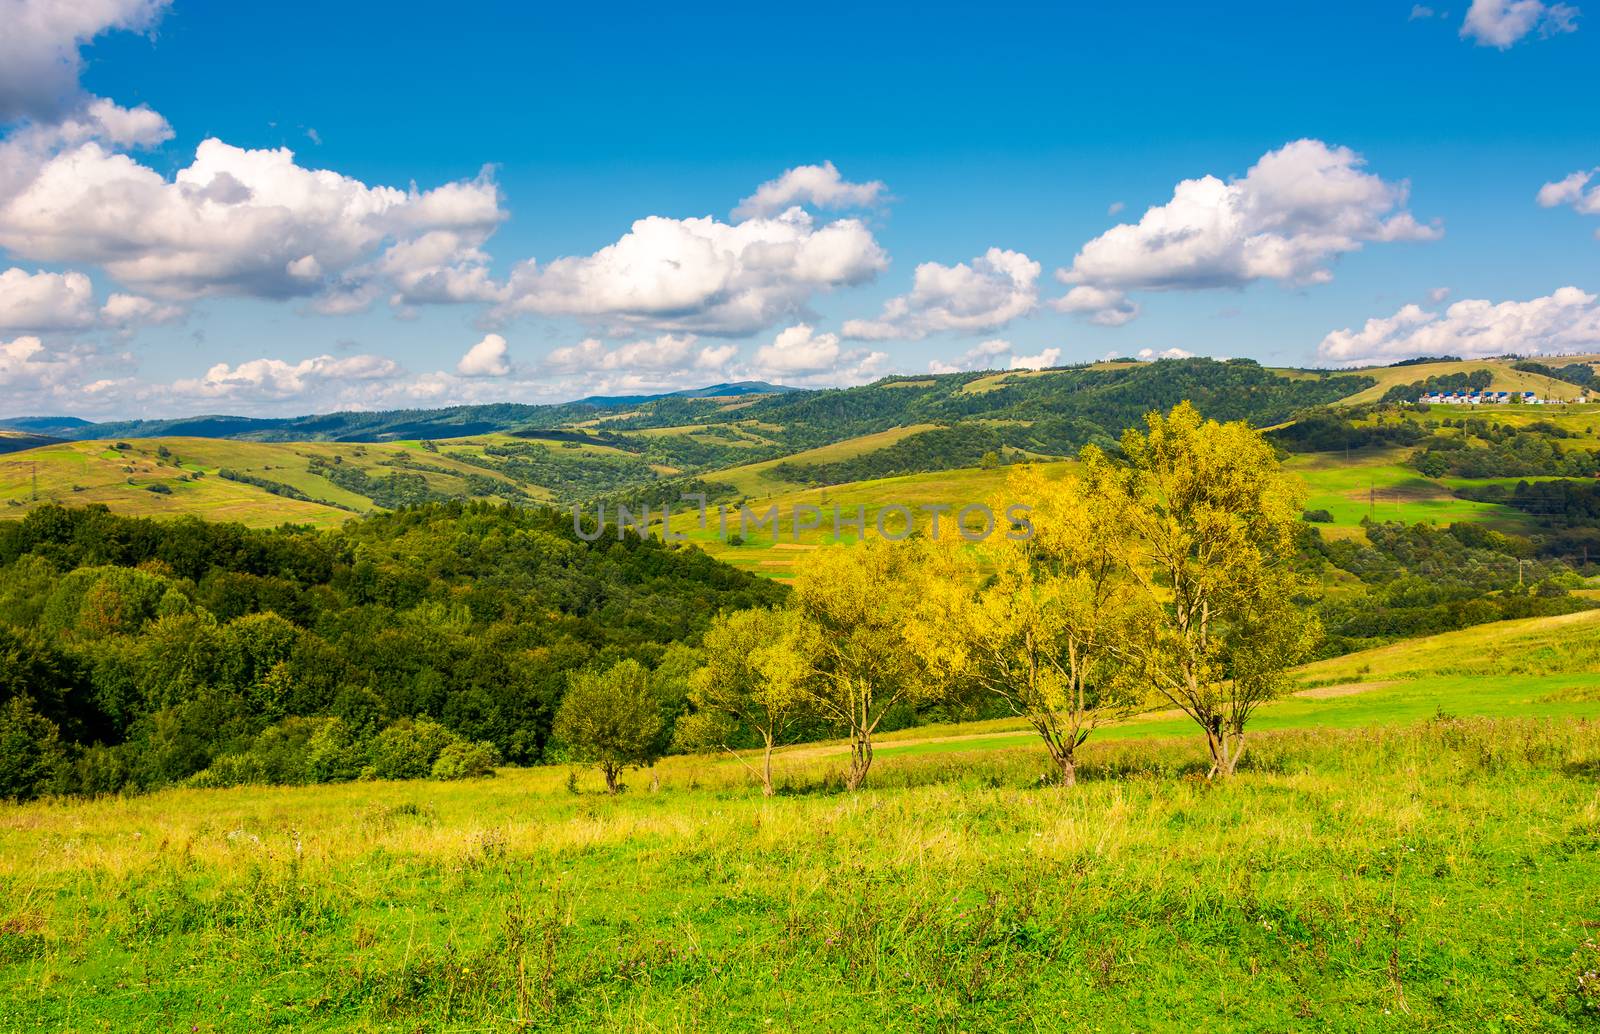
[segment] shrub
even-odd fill
[[[501,761],[498,751],[489,741],[470,742],[458,739],[446,745],[433,764],[432,775],[434,779],[449,780],[495,776],[495,766]]]
[[[16,695],[0,707],[0,799],[29,800],[51,790],[63,762],[56,725],[36,712],[28,698]]]
[[[1302,519],[1307,522],[1318,523],[1331,523],[1335,520],[1333,516],[1327,509],[1305,510],[1302,515]]]
[[[382,731],[371,743],[368,766],[362,772],[363,778],[398,779],[425,778],[431,774],[434,764],[446,746],[457,739],[441,725],[427,718],[402,719]]]
[[[309,781],[318,783],[354,780],[361,774],[363,758],[361,750],[343,721],[335,717],[326,719],[308,741],[306,753],[306,774]]]

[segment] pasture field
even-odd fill
[[[524,440],[492,435],[442,441],[443,451],[427,451],[418,440],[374,443],[297,442],[275,443],[209,438],[173,438],[67,442],[0,456],[0,517],[19,517],[39,502],[69,505],[105,504],[116,513],[132,516],[159,517],[189,514],[219,521],[237,521],[251,527],[269,527],[289,522],[329,528],[375,508],[371,499],[340,486],[317,472],[316,461],[347,465],[378,479],[395,472],[416,473],[434,490],[466,496],[466,478],[477,476],[517,486],[532,499],[549,499],[549,492],[463,460],[456,456],[478,454],[490,443]],[[276,494],[260,486],[219,477],[223,468],[300,490],[311,502]],[[584,444],[567,451],[574,455],[623,453],[609,446]],[[556,443],[534,443],[555,450]]]
[[[287,483],[293,472],[282,469],[286,446],[209,439],[129,440],[127,450],[117,450],[112,442],[94,441],[62,443],[0,456],[0,517],[20,517],[37,504],[89,505],[101,502],[122,515],[148,517],[194,515],[217,521],[236,521],[256,528],[291,522],[331,528],[352,515],[338,508],[271,494],[258,487],[214,476],[221,465],[268,470]],[[164,444],[174,456],[162,457],[155,451]],[[320,498],[332,498],[337,489]]]
[[[1475,479],[1454,477],[1429,479],[1405,463],[1407,449],[1368,449],[1345,453],[1309,453],[1290,456],[1283,464],[1285,471],[1300,477],[1307,484],[1307,510],[1327,510],[1334,522],[1318,526],[1327,538],[1361,536],[1360,521],[1370,516],[1373,520],[1433,524],[1443,527],[1455,522],[1487,522],[1501,530],[1516,531],[1525,524],[1526,516],[1512,507],[1460,498],[1454,494],[1454,489],[1493,484],[1514,485],[1521,480],[1550,480],[1541,477]]]
[[[1541,397],[1571,400],[1582,397],[1582,389],[1573,384],[1540,374],[1512,369],[1511,363],[1501,360],[1471,360],[1358,369],[1348,371],[1377,379],[1376,384],[1343,400],[1344,404],[1353,405],[1377,401],[1392,387],[1420,382],[1430,377],[1472,373],[1482,370],[1490,371],[1492,378],[1489,390],[1533,391]],[[1578,361],[1578,357],[1568,357],[1564,363]]]
[[[1208,785],[1203,745],[1192,728],[1159,714],[1099,733],[1087,746],[1077,788],[1046,786],[1043,751],[1003,723],[911,729],[885,737],[868,790],[843,794],[836,745],[807,745],[782,752],[777,797],[764,800],[730,759],[677,756],[630,777],[630,791],[608,798],[596,773],[546,765],[465,783],[375,782],[292,788],[176,789],[138,798],[0,806],[0,1031],[902,1030],[1593,1030],[1600,1022],[1600,628],[1593,613],[1485,626],[1309,666],[1298,673],[1308,693],[1268,706],[1236,778]],[[1461,675],[1438,669],[1474,640],[1497,669]]]
[[[941,517],[941,529],[948,528],[961,507],[975,503],[993,504],[1003,498],[1009,467],[965,468],[866,480],[818,488],[797,488],[747,502],[754,523],[775,506],[779,516],[773,530],[765,527],[746,536],[740,545],[732,545],[720,529],[717,508],[708,509],[706,528],[699,527],[697,513],[675,508],[671,530],[729,565],[783,581],[792,578],[808,553],[822,546],[858,540],[852,524],[860,507],[865,515],[866,537],[876,537],[880,512],[889,533],[898,535],[905,522],[897,512],[883,513],[886,507],[903,506],[911,511],[913,528],[926,532],[933,518],[922,506],[949,505],[952,513]],[[820,526],[795,531],[795,507],[810,505],[822,511]],[[740,531],[740,513],[736,507],[723,506],[728,536]],[[1040,464],[1047,476],[1064,476],[1073,466],[1068,460]],[[840,509],[840,536],[834,536],[833,508]],[[658,519],[651,524],[652,534],[661,535],[663,523]],[[997,519],[1004,514],[996,508]]]
[[[799,452],[776,459],[726,468],[706,475],[714,480],[732,485],[737,491],[754,499],[762,499],[803,489],[802,485],[784,480],[770,473],[773,468],[785,463],[803,464],[821,464],[849,459],[885,448],[913,435],[936,428],[934,424],[913,424],[872,434],[859,436],[825,446]]]
[[[848,796],[817,780],[767,800],[732,781],[727,767],[682,765],[677,779],[608,799],[585,777],[572,794],[560,769],[514,770],[475,784],[371,783],[309,788],[168,791],[140,799],[0,808],[0,982],[6,1003],[0,1029],[57,1031],[902,1029],[907,1030],[1585,1030],[1600,1016],[1593,985],[1600,917],[1600,725],[1476,719],[1393,728],[1263,734],[1233,782],[1205,785],[1200,745],[1189,740],[1106,741],[1090,747],[1082,784],[1070,791],[1041,785],[1038,752],[967,750],[883,758],[874,788]]]

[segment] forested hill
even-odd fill
[[[1037,446],[1079,445],[1091,433],[1115,433],[1137,421],[1143,413],[1188,399],[1218,419],[1247,419],[1261,426],[1281,422],[1298,408],[1331,403],[1377,383],[1366,375],[1271,371],[1250,360],[1217,361],[1197,358],[1154,362],[1113,362],[1043,371],[987,372],[888,378],[862,387],[808,391],[750,382],[655,396],[596,397],[557,405],[494,404],[437,409],[333,413],[290,418],[254,418],[223,415],[97,423],[68,418],[17,418],[0,421],[0,427],[74,440],[169,437],[194,437],[270,441],[376,442],[400,439],[451,438],[499,432],[548,429],[597,420],[610,429],[639,429],[756,418],[785,426],[784,445],[793,451],[909,423],[979,418],[1038,421]]]
[[[1115,362],[1055,370],[892,378],[862,387],[762,398],[740,408],[738,415],[784,426],[786,443],[802,449],[897,426],[977,420],[997,422],[1006,445],[1057,455],[1070,453],[1093,439],[1113,440],[1126,428],[1138,424],[1147,412],[1164,410],[1188,400],[1213,420],[1247,420],[1258,427],[1287,421],[1297,410],[1333,403],[1374,383],[1364,376],[1326,373],[1285,376],[1249,360],[1216,361],[1198,358],[1153,362]],[[622,426],[639,421],[609,420],[601,426]]]
[[[430,729],[517,762],[539,759],[569,672],[630,657],[667,671],[717,612],[774,602],[785,590],[691,550],[633,536],[585,543],[574,534],[569,513],[452,502],[374,516],[325,534],[289,527],[267,532],[191,519],[160,521],[116,517],[99,508],[45,507],[0,526],[0,712],[19,708],[7,725],[60,752],[52,767],[63,791],[104,792],[183,780],[232,758],[294,756],[302,780],[308,755],[349,775],[368,765],[387,775],[383,743],[417,735],[411,721],[431,715]],[[270,772],[233,773],[228,778],[283,778]]]

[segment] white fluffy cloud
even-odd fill
[[[497,187],[487,175],[422,192],[368,185],[334,172],[301,167],[288,149],[246,150],[209,138],[198,147],[193,162],[170,179],[93,139],[55,152],[0,201],[0,246],[19,257],[40,261],[95,262],[120,281],[172,299],[219,293],[281,299],[350,291],[350,277],[365,278],[371,271],[357,268],[388,241],[415,242],[442,231],[474,244],[486,237],[502,218]],[[413,261],[407,269],[426,268]]]
[[[24,269],[14,267],[0,272],[0,329],[19,330],[55,330],[80,329],[94,326],[98,316],[93,301],[92,285],[89,277],[79,272],[51,273],[42,271],[30,274]]]
[[[1595,296],[1568,285],[1547,296],[1527,300],[1496,303],[1480,299],[1466,299],[1450,305],[1442,314],[1425,310],[1414,304],[1406,305],[1391,317],[1369,319],[1360,330],[1346,329],[1329,333],[1318,347],[1319,358],[1329,363],[1350,364],[1384,363],[1424,355],[1452,355],[1470,358],[1518,354],[1558,353],[1600,349],[1600,312]]]
[[[1164,359],[1185,359],[1192,358],[1194,353],[1175,347],[1159,350],[1149,348],[1140,349],[1136,354],[1136,358],[1147,362],[1151,362]]]
[[[1213,175],[1179,182],[1169,203],[1148,209],[1137,224],[1121,224],[1083,245],[1069,268],[1056,271],[1057,280],[1073,287],[1085,286],[1103,292],[1104,307],[1093,309],[1090,294],[1071,292],[1055,304],[1069,311],[1093,313],[1101,323],[1126,322],[1135,312],[1123,296],[1129,290],[1169,290],[1243,286],[1259,279],[1312,284],[1331,280],[1330,264],[1340,255],[1360,249],[1367,242],[1436,240],[1441,230],[1419,224],[1405,208],[1408,184],[1388,181],[1362,170],[1365,159],[1350,149],[1305,138],[1266,154],[1241,178],[1225,182]]]
[[[40,338],[28,335],[9,341],[0,341],[0,385],[8,396],[13,397],[44,387],[61,383],[78,372],[77,365],[61,361],[47,353]]]
[[[166,322],[181,316],[182,309],[130,294],[114,293],[100,306],[96,306],[90,277],[80,272],[53,273],[42,271],[31,273],[21,268],[13,267],[0,272],[0,330],[67,331],[109,327],[126,327]]]
[[[396,289],[391,301],[397,306],[413,304],[505,301],[508,289],[493,280],[489,270],[490,256],[480,247],[487,235],[481,227],[464,232],[455,230],[434,230],[414,239],[397,242],[386,251],[375,267]]]
[[[936,374],[958,373],[976,370],[1009,368],[1012,345],[1008,340],[996,338],[983,341],[952,361],[931,360],[928,366],[929,372]]]
[[[625,236],[590,256],[559,258],[542,267],[530,259],[514,269],[510,281],[510,298],[503,311],[575,316],[614,324],[680,332],[739,334],[755,332],[800,311],[813,293],[866,282],[887,267],[887,257],[864,224],[852,218],[819,225],[803,209],[792,208],[773,218],[752,218],[729,225],[708,217],[681,219],[653,216],[636,221]]]
[[[733,218],[769,217],[780,213],[797,204],[809,204],[819,208],[844,208],[869,206],[881,200],[886,188],[883,182],[852,183],[845,180],[831,161],[826,161],[821,165],[804,165],[789,169],[776,179],[763,183],[751,196],[744,198],[732,213]]]
[[[1536,197],[1538,205],[1546,208],[1569,205],[1580,214],[1591,215],[1600,215],[1600,183],[1589,185],[1600,169],[1576,171],[1559,180],[1543,184]],[[1596,236],[1600,238],[1600,230],[1596,230]]]
[[[1095,287],[1087,284],[1079,284],[1070,288],[1064,296],[1050,304],[1059,311],[1086,315],[1092,323],[1103,326],[1119,326],[1136,318],[1140,310],[1138,305],[1128,299],[1125,293],[1119,290]]]
[[[753,372],[760,378],[794,384],[857,384],[872,380],[884,372],[888,359],[887,353],[862,349],[848,349],[842,346],[839,335],[830,332],[818,333],[809,324],[799,324],[782,330],[772,342],[757,350]]]
[[[498,334],[489,333],[470,348],[457,363],[457,372],[463,376],[486,377],[503,377],[510,373],[511,368],[508,359],[508,346],[504,337]]]
[[[1578,9],[1562,3],[1545,3],[1540,0],[1472,0],[1460,30],[1460,36],[1483,46],[1490,46],[1505,50],[1537,30],[1542,38],[1576,31]]]
[[[80,46],[110,30],[146,30],[156,21],[170,0],[0,0],[0,99],[0,124],[25,118],[49,122],[78,106],[82,100],[78,79],[81,66]]]
[[[929,261],[916,266],[912,292],[889,300],[878,318],[871,320],[848,320],[843,327],[844,337],[866,340],[919,339],[930,333],[945,331],[979,332],[996,329],[1032,311],[1037,306],[1037,281],[1041,266],[1023,253],[991,247],[985,254],[965,263],[948,266]]]
[[[815,333],[810,325],[800,324],[785,329],[778,334],[772,343],[763,346],[757,351],[756,364],[765,370],[780,373],[812,373],[830,370],[837,366],[843,352],[838,335],[831,333]]]
[[[560,373],[587,374],[615,371],[656,374],[679,372],[720,370],[738,352],[734,345],[701,345],[695,335],[667,335],[643,339],[609,349],[600,339],[588,338],[576,345],[554,349],[545,358],[545,367]]]
[[[254,359],[234,365],[219,363],[212,365],[201,378],[176,380],[171,389],[179,395],[210,399],[243,399],[251,401],[292,398],[314,392],[324,387],[350,381],[376,381],[397,377],[403,370],[393,360],[375,355],[361,355],[339,358],[328,355],[320,355],[293,363],[271,358]]]
[[[1039,354],[1031,356],[1012,356],[1010,363],[1010,369],[1018,369],[1037,370],[1057,366],[1060,360],[1062,352],[1060,348],[1053,347],[1043,349]]]

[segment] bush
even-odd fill
[[[64,761],[55,724],[37,713],[27,697],[16,696],[0,707],[0,799],[29,800],[51,790]]]
[[[1306,510],[1302,515],[1302,519],[1307,522],[1318,523],[1331,523],[1335,520],[1333,516],[1327,509]]]
[[[369,764],[362,772],[363,778],[395,779],[427,778],[443,750],[457,738],[441,725],[427,718],[414,719],[402,719],[385,729],[375,737],[370,747]]]
[[[471,742],[458,739],[445,746],[432,766],[432,775],[434,779],[449,780],[495,776],[495,766],[500,762],[499,751],[488,741]]]
[[[306,772],[308,781],[317,783],[355,780],[361,773],[363,760],[362,751],[343,721],[336,717],[327,719],[308,741],[306,755]]]

